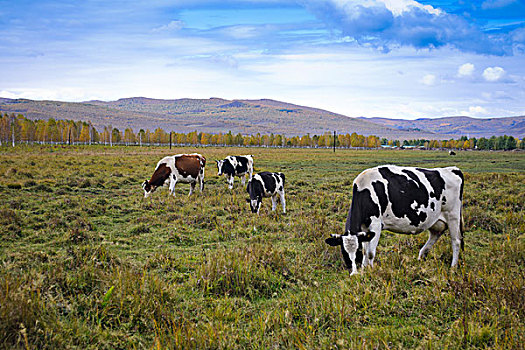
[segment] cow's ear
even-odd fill
[[[250,198],[246,198],[246,202],[249,203],[251,202]]]
[[[340,236],[335,236],[337,237],[332,236],[332,237],[326,239],[325,242],[331,246],[337,246],[342,245],[342,237]]]

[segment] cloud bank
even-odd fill
[[[521,31],[504,33],[487,33],[481,27],[459,15],[446,12],[434,7],[410,0],[319,0],[317,1],[305,1],[304,5],[317,16],[329,25],[333,30],[340,31],[343,35],[354,39],[362,45],[370,45],[388,51],[397,46],[410,46],[419,49],[431,49],[450,46],[462,51],[496,55],[505,55],[512,54],[522,43]],[[501,0],[486,2],[485,7],[497,7],[501,9],[512,5],[512,1]]]

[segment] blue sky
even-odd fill
[[[0,0],[0,97],[60,100],[64,101],[109,100],[137,96],[171,99],[220,97],[230,99],[251,99],[268,98],[325,109],[354,117],[420,118],[459,115],[482,117],[525,115],[525,0],[483,0],[479,1],[451,0],[425,1],[401,0],[285,0],[281,1],[263,0],[149,0],[130,1],[88,0]]]

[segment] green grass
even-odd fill
[[[525,154],[517,152],[461,152],[455,157],[439,151],[365,151],[314,149],[196,148],[83,147],[19,146],[14,149],[0,147],[0,348],[109,348],[300,348],[313,349],[460,348],[522,348],[525,341],[525,224],[523,200],[525,196]],[[417,261],[418,251],[427,239],[427,234],[409,236],[383,232],[378,249],[379,264],[361,274],[349,278],[338,250],[323,243],[331,233],[342,233],[351,198],[352,180],[363,169],[382,164],[395,164],[428,167],[458,165],[466,174],[464,213],[466,235],[459,269],[450,270],[451,253],[448,235],[437,242],[426,261]],[[287,214],[271,211],[271,200],[265,199],[259,216],[250,213],[245,190],[236,179],[234,190],[229,192],[225,178],[217,178],[214,160],[230,154],[254,154],[256,171],[283,171],[286,175]],[[158,160],[166,154],[200,151],[208,160],[205,191],[188,197],[189,185],[178,184],[174,198],[163,188],[144,200],[140,182],[150,177]]]

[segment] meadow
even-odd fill
[[[380,150],[279,149],[271,148],[179,148],[79,146],[18,146],[14,148],[0,147],[0,348],[41,349],[75,348],[90,349],[144,348],[253,349],[390,349],[410,348],[521,349],[525,343],[525,152],[460,152],[453,157],[442,151]],[[457,165],[465,174],[464,212],[465,244],[458,269],[450,269],[451,251],[448,233],[438,241],[425,261],[417,261],[418,251],[428,237],[427,233],[416,235],[382,234],[377,254],[380,263],[351,278],[344,266],[339,249],[332,248],[323,241],[332,233],[343,233],[354,177],[367,167],[390,164],[430,167]],[[218,178],[214,160],[231,154],[254,154],[255,171],[281,171],[286,174],[287,214],[282,214],[281,205],[272,213],[270,199],[265,199],[259,216],[250,213],[245,190],[237,179],[231,192],[224,177]],[[189,185],[177,184],[175,197],[169,197],[167,189],[161,189],[145,200],[140,183],[150,177],[158,160],[167,154],[198,152],[208,158],[204,191],[188,197]]]

